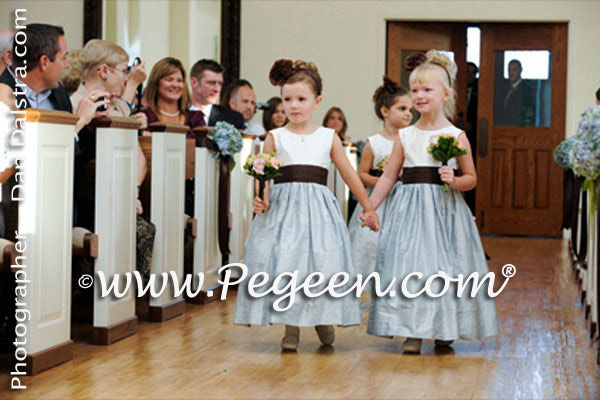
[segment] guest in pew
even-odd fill
[[[67,60],[70,66],[61,74],[60,81],[65,88],[69,97],[77,90],[82,80],[81,75],[81,58],[82,50],[72,50],[67,56]]]
[[[69,65],[67,60],[68,48],[62,27],[44,24],[30,24],[23,30],[27,36],[27,51],[23,53],[24,49],[14,41],[13,46],[12,65],[6,68],[0,77],[0,82],[6,84],[14,90],[17,83],[22,86],[24,93],[16,96],[17,107],[21,109],[30,108],[65,111],[72,113],[73,109],[70,99],[65,89],[60,83],[59,78],[61,74]],[[90,132],[86,127],[93,118],[107,114],[97,109],[109,103],[109,92],[94,90],[80,101],[75,113],[79,118],[74,128],[74,135],[75,169],[79,168],[88,160],[94,156],[95,150]],[[74,203],[73,222],[76,227],[78,222],[79,198],[79,189],[76,184],[74,191]],[[97,101],[104,96],[105,100]]]
[[[0,32],[0,75],[4,72],[5,68],[12,63],[12,51],[15,33],[14,29],[6,29],[1,31]]]
[[[279,97],[273,97],[266,102],[269,104],[269,108],[263,111],[263,126],[266,131],[270,131],[274,129],[279,128],[283,126],[288,122],[283,107],[282,99]]]
[[[80,74],[82,81],[76,92],[71,97],[71,101],[74,107],[78,106],[81,101],[87,97],[89,92],[100,91],[110,93],[110,102],[108,106],[108,115],[116,117],[131,117],[142,122],[142,129],[147,128],[147,119],[144,113],[130,115],[131,109],[128,103],[123,97],[130,73],[127,68],[129,56],[125,50],[116,44],[103,40],[93,39],[86,44],[81,53]],[[144,278],[148,280],[152,256],[152,250],[155,233],[155,226],[141,217],[143,210],[139,197],[139,190],[144,181],[147,171],[147,164],[146,159],[138,143],[137,194],[137,219],[136,223],[137,233],[137,259],[136,266]],[[94,210],[95,200],[92,194],[85,198],[86,214],[81,219],[85,228],[93,230],[94,226]],[[138,69],[134,84],[136,88],[140,78],[146,74],[142,67]],[[85,174],[85,169],[75,175],[81,179],[86,179],[80,175]],[[135,91],[127,95],[133,101]],[[91,186],[94,182],[87,182],[87,187]],[[85,263],[83,270],[90,266]]]
[[[145,93],[145,97],[147,106],[142,112],[146,115],[149,123],[158,122],[173,123],[187,125],[190,129],[187,135],[188,138],[194,138],[193,129],[200,126],[206,126],[204,115],[202,111],[188,109],[191,101],[191,97],[189,89],[186,82],[186,73],[182,63],[177,59],[170,57],[166,57],[157,62],[152,69],[147,85]],[[151,135],[147,131],[145,135]]]
[[[184,124],[190,127],[187,137],[194,138],[193,128],[206,126],[205,114],[199,110],[189,109],[191,98],[190,92],[186,83],[186,72],[181,62],[175,58],[167,57],[155,64],[150,74],[144,96],[147,106],[143,111],[147,115],[149,123],[160,121],[164,122]],[[187,179],[185,185],[185,213],[193,218],[194,212],[194,179]]]
[[[201,59],[194,64],[190,73],[190,82],[192,90],[192,104],[189,109],[191,111],[202,111],[204,115],[206,126],[215,126],[217,122],[224,121],[233,125],[238,129],[244,129],[244,118],[242,114],[230,109],[226,106],[221,106],[217,104],[223,85],[223,74],[225,70],[222,66],[215,61],[206,59]]]
[[[348,136],[346,134],[348,126],[346,118],[341,108],[337,107],[331,107],[326,114],[323,120],[323,126],[334,129],[336,133],[342,141],[343,144],[346,145],[351,143],[351,138]]]
[[[252,86],[249,81],[243,79],[239,79],[232,82],[227,88],[221,100],[221,105],[229,108],[242,114],[244,118],[244,127],[243,129],[246,134],[257,136],[261,136],[266,133],[264,128],[259,124],[251,120],[256,113],[256,97]]]

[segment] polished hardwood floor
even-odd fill
[[[401,339],[385,339],[365,335],[365,325],[338,330],[334,348],[321,347],[314,330],[306,328],[301,331],[301,343],[297,353],[281,353],[279,345],[283,330],[281,326],[248,328],[232,325],[235,302],[234,295],[226,301],[202,306],[187,305],[186,315],[161,324],[141,321],[138,334],[109,346],[96,346],[76,340],[73,361],[35,376],[23,379],[29,388],[17,394],[7,391],[8,375],[2,374],[0,398],[93,398],[98,399],[121,398],[180,399],[189,398],[353,398],[600,398],[600,366],[596,365],[596,351],[591,346],[587,327],[568,257],[567,242],[559,239],[537,239],[484,237],[484,245],[491,258],[490,269],[498,274],[505,263],[515,264],[517,272],[497,300],[501,334],[480,342],[459,341],[450,351],[438,352],[430,341],[424,344],[421,355],[403,355],[400,350]]]

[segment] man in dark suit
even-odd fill
[[[193,66],[190,72],[190,82],[192,90],[192,105],[189,110],[201,110],[205,115],[205,121],[207,126],[215,126],[216,122],[225,121],[232,124],[238,129],[244,129],[244,118],[242,114],[233,110],[217,105],[223,84],[223,77],[224,67],[212,60],[203,59],[196,62]]]
[[[531,81],[523,80],[521,76],[523,69],[520,61],[513,59],[508,63],[508,78],[499,88],[495,103],[496,114],[495,115],[495,125],[502,126],[534,126],[536,122],[536,103],[535,88]]]
[[[12,55],[12,64],[5,69],[0,77],[0,83],[7,85],[12,89],[16,97],[16,105],[19,109],[34,108],[72,112],[72,106],[69,98],[64,88],[59,82],[60,75],[69,66],[66,58],[68,50],[62,27],[43,24],[29,24],[24,29],[27,39],[25,45],[19,45],[16,39],[13,44]],[[103,92],[95,91],[90,93],[78,108],[77,113],[79,120],[76,125],[73,133],[75,137],[75,160],[76,164],[89,153],[91,142],[90,135],[85,126],[97,115],[96,108],[109,101],[95,103],[91,100],[110,95]],[[14,338],[14,305],[4,300],[6,296],[14,295],[14,280],[6,279],[0,289],[0,348],[7,344],[10,348],[10,340]],[[78,216],[74,209],[74,222]],[[10,184],[5,187],[9,189]]]

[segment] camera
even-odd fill
[[[99,107],[98,106],[97,111],[102,112],[107,111],[107,106],[105,105],[103,105]],[[105,100],[105,97],[101,96],[103,97],[99,97],[95,102],[100,102]]]
[[[256,104],[256,108],[259,110],[268,110],[270,108],[270,104],[267,102],[257,102]]]
[[[138,65],[142,62],[140,57],[135,57],[135,58],[132,65],[128,66],[127,67],[127,72],[129,73],[130,70],[134,67]]]

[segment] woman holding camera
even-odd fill
[[[103,40],[93,39],[86,44],[81,53],[81,74],[82,82],[70,99],[75,110],[81,101],[93,101],[98,103],[98,111],[104,111],[108,116],[125,117],[130,117],[142,122],[142,129],[147,128],[147,118],[142,112],[131,115],[131,109],[130,105],[134,100],[136,87],[143,82],[146,76],[143,63],[129,69],[128,64],[129,56],[125,50],[116,44]],[[137,204],[137,268],[143,276],[147,278],[150,268],[155,230],[155,226],[138,216],[143,212],[142,205],[138,197]],[[139,197],[139,190],[144,180],[147,170],[147,164],[146,159],[138,143],[137,189]],[[93,215],[94,199],[88,195],[80,194],[83,198],[81,201],[87,204],[88,213],[82,220],[83,227],[93,229]],[[80,181],[83,187],[85,178],[81,170],[76,172],[76,181]],[[87,99],[88,93],[98,92],[98,98],[94,95]],[[95,144],[91,143],[89,148],[95,148]],[[89,186],[90,182],[85,182]]]

